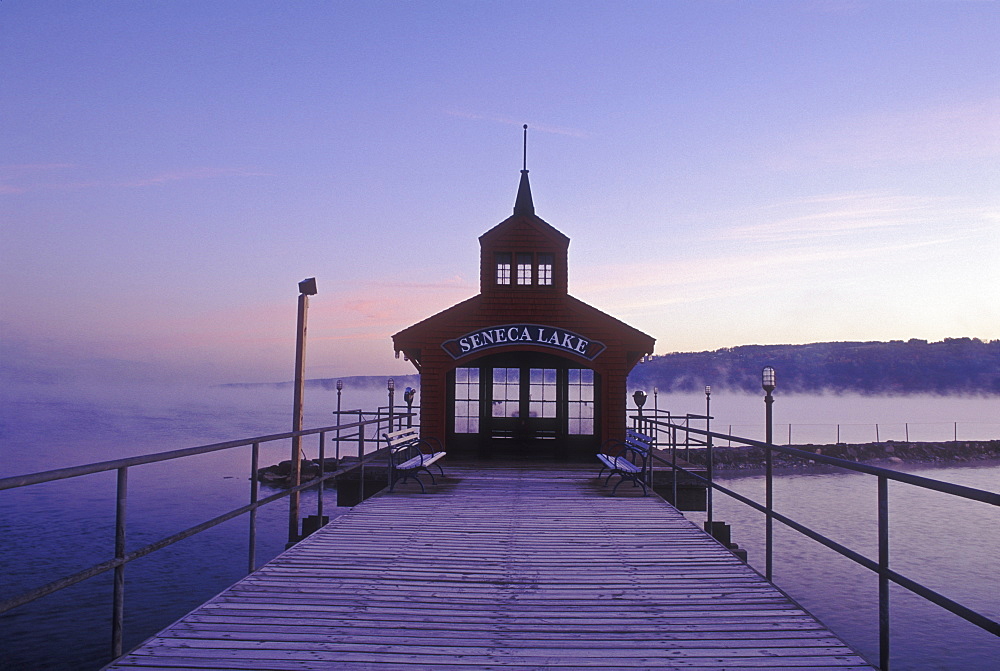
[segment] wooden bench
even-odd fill
[[[435,438],[421,438],[417,428],[408,428],[390,433],[382,434],[389,448],[389,480],[391,493],[397,482],[404,482],[411,478],[420,484],[422,494],[426,491],[417,474],[421,471],[425,471],[430,475],[432,484],[436,484],[433,474],[428,467],[434,465],[439,469],[440,475],[444,475],[443,469],[436,462],[445,457],[446,453]],[[421,448],[426,445],[427,451]]]
[[[613,440],[606,442],[597,457],[603,465],[598,477],[600,478],[606,470],[610,471],[604,483],[606,486],[615,475],[621,476],[612,491],[612,497],[622,482],[629,481],[642,487],[644,496],[648,494],[646,483],[647,470],[650,463],[650,454],[654,439],[646,435],[633,430],[627,430],[625,441]]]

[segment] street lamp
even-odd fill
[[[710,432],[710,421],[711,419],[710,406],[711,386],[707,385],[705,386],[706,404],[706,430]]]
[[[658,417],[658,387],[654,386],[653,392],[654,398],[654,415]]]
[[[766,524],[765,543],[765,576],[768,581],[772,580],[773,574],[773,486],[772,441],[772,408],[773,400],[772,393],[776,387],[775,369],[770,366],[765,366],[762,371],[762,387],[766,394],[765,399],[766,414],[765,421],[765,466],[766,470],[765,493]]]
[[[388,378],[387,384],[389,407],[389,431],[391,432],[393,429],[394,401],[395,382],[393,378]]]
[[[337,418],[336,422],[338,427],[336,434],[336,452],[337,466],[340,467],[340,441],[341,431],[339,427],[341,423],[341,398],[343,386],[343,380],[339,379],[336,381],[337,399],[337,411],[336,409]]]
[[[302,430],[303,420],[303,402],[308,301],[310,296],[317,294],[316,278],[308,278],[298,283],[299,288],[296,340],[295,370],[293,402],[293,435],[291,443],[291,487],[297,487],[301,481],[301,437],[297,433]],[[300,499],[299,492],[297,491],[289,496],[289,525],[288,544],[291,545],[299,540],[299,507]]]

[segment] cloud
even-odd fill
[[[820,195],[766,206],[747,212],[725,214],[725,218],[751,220],[749,224],[724,227],[715,235],[708,249],[699,248],[695,257],[677,255],[667,258],[631,259],[627,262],[594,264],[587,268],[573,286],[620,310],[631,311],[757,294],[765,290],[785,291],[790,277],[797,288],[812,287],[817,291],[854,282],[874,281],[872,274],[891,265],[896,269],[878,284],[895,286],[905,269],[922,268],[924,273],[960,272],[941,263],[945,255],[988,246],[1000,218],[1000,212],[984,208],[956,208],[930,198],[865,192]]]
[[[407,281],[389,282],[380,283],[379,285],[388,288],[409,290],[407,289],[458,289],[475,291],[479,288],[469,282],[464,276],[459,275],[455,275],[438,281],[426,282],[411,282]]]
[[[0,193],[9,195],[20,194],[45,186],[42,182],[48,175],[76,167],[75,165],[66,163],[39,163],[35,164],[16,164],[0,165]]]
[[[795,242],[816,241],[868,232],[905,227],[911,228],[918,225],[941,220],[943,214],[932,199],[869,192],[815,196],[771,205],[749,215],[750,219],[764,219],[758,223],[724,228],[715,235],[715,240],[771,242]],[[747,213],[740,213],[740,217],[747,218]],[[971,213],[950,212],[951,215]]]
[[[147,177],[123,181],[66,179],[62,172],[80,168],[80,166],[68,163],[51,163],[49,164],[24,164],[0,166],[0,194],[15,195],[32,191],[55,190],[75,190],[93,188],[122,187],[137,188],[156,186],[173,182],[231,177],[248,177],[269,176],[269,173],[247,168],[232,168],[200,167],[163,172]]]
[[[1000,157],[1000,98],[960,103],[899,112],[888,112],[848,118],[822,120],[822,129],[808,128],[809,136],[789,145],[791,150],[780,158],[775,166],[790,169],[815,168],[817,164],[838,165],[869,165],[875,163],[936,163],[944,160]]]
[[[483,120],[506,125],[523,126],[524,122],[500,115],[483,114],[457,110],[445,110],[445,113],[450,116],[473,120]],[[576,129],[528,122],[529,130],[553,134],[563,135],[580,138],[586,138],[590,135],[584,131]]]
[[[807,2],[803,2],[799,5],[804,11],[825,14],[851,15],[863,13],[871,7],[870,2],[863,0],[810,0]]]
[[[171,182],[219,178],[226,177],[246,177],[269,176],[269,173],[253,170],[237,168],[218,168],[201,167],[161,173],[150,177],[121,183],[120,186],[138,187],[154,186]]]

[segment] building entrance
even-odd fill
[[[596,452],[599,432],[598,377],[593,370],[557,356],[527,352],[482,357],[448,375],[451,394],[448,445],[484,455],[516,455],[566,456],[580,451],[590,455]]]

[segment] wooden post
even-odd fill
[[[303,415],[304,376],[308,301],[308,295],[303,292],[298,296],[298,305],[295,372],[293,407],[293,419],[292,432],[302,431]],[[295,544],[299,539],[299,521],[300,493],[296,491],[289,496],[289,506],[288,545]],[[290,478],[292,487],[297,487],[301,482],[301,437],[297,435],[292,437]]]

